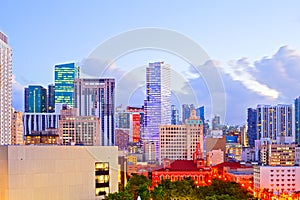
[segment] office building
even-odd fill
[[[100,128],[101,124],[99,118],[95,116],[78,116],[77,108],[64,108],[60,111],[59,130],[59,137],[63,145],[80,145],[101,146],[101,133]]]
[[[51,128],[41,131],[31,131],[33,132],[29,135],[26,135],[25,138],[25,145],[53,145],[62,144],[58,133],[58,129]]]
[[[95,200],[103,199],[109,193],[118,192],[118,152],[117,147],[89,146],[44,146],[24,145],[22,146],[0,146],[0,199],[3,200],[59,200],[63,199],[70,200],[80,200],[84,199]]]
[[[212,120],[212,130],[220,130],[222,128],[221,125],[220,116],[219,115],[215,115],[215,116]]]
[[[258,105],[256,111],[257,109],[257,127],[258,139],[264,138],[268,138],[272,140],[272,142],[281,143],[289,143],[293,141],[292,128],[292,106],[290,105],[286,105],[280,104],[275,106],[265,105]]]
[[[6,145],[11,143],[11,129],[12,107],[12,50],[10,46],[8,44],[8,39],[6,35],[4,33],[0,32],[0,145]]]
[[[297,166],[300,166],[300,146],[296,146],[295,149],[295,163],[293,163]]]
[[[172,160],[193,160],[193,154],[196,150],[197,146],[201,154],[201,158],[204,158],[204,150],[203,127],[203,123],[201,119],[196,117],[196,111],[192,109],[191,116],[186,120],[186,124],[180,125],[161,125],[159,134],[160,156],[160,162],[165,158]]]
[[[50,113],[54,113],[55,111],[55,86],[53,84],[49,84],[51,85],[48,85],[48,90],[47,101],[48,99],[47,104],[47,112]]]
[[[178,125],[179,123],[179,111],[180,110],[176,109],[175,105],[171,105],[171,124],[174,125]]]
[[[258,138],[257,131],[257,110],[252,108],[248,108],[247,113],[247,122],[248,128],[247,130],[248,144],[250,147],[254,147],[255,145],[255,140],[259,139]]]
[[[100,118],[101,126],[101,137],[102,145],[106,146],[110,146],[115,145],[115,135],[114,131],[115,125],[115,115],[114,117],[115,109],[115,79],[107,78],[102,78],[98,79],[75,79],[74,82],[75,87],[74,94],[74,107],[78,109],[79,116],[94,116]]]
[[[14,145],[19,145],[23,144],[23,125],[22,116],[22,112],[16,111],[13,108],[12,112],[11,129],[11,144]]]
[[[25,112],[30,113],[46,113],[47,111],[47,91],[44,87],[37,85],[31,85],[27,87],[29,88],[25,88],[25,93],[24,91],[25,97],[24,95],[25,105],[25,109],[24,107]]]
[[[144,132],[142,137],[143,141],[150,141],[155,142],[156,146],[156,160],[159,156],[159,144],[158,146],[159,138],[159,125],[166,125],[171,124],[171,101],[170,78],[170,65],[164,64],[164,62],[156,62],[154,63],[150,63],[146,68],[146,99],[144,102],[144,114],[145,112],[144,121]]]
[[[55,65],[55,75],[54,73],[55,81],[55,104],[67,104],[72,107],[73,107],[74,103],[73,97],[74,89],[74,79],[79,77],[79,68],[74,64],[76,63],[66,63],[68,64],[63,64]]]
[[[30,135],[34,132],[45,131],[45,130],[53,128],[56,129],[58,128],[59,117],[60,115],[56,113],[23,113],[23,128],[24,136],[29,135]]]

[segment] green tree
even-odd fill
[[[148,200],[150,197],[150,193],[149,188],[151,185],[151,181],[146,177],[142,175],[134,175],[134,176],[130,178],[126,185],[125,190],[129,193],[133,195],[133,199],[137,199],[138,195],[139,196],[144,200]]]

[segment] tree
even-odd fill
[[[143,175],[134,175],[134,176],[130,178],[126,185],[125,189],[128,193],[132,194],[134,199],[137,199],[138,195],[139,196],[144,200],[146,200],[150,198],[150,193],[149,188],[151,185],[151,181],[146,177]]]

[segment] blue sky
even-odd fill
[[[0,23],[0,30],[9,36],[9,45],[13,48],[13,72],[19,88],[15,86],[14,105],[17,109],[22,109],[22,97],[20,88],[29,84],[39,84],[46,85],[53,82],[53,69],[55,64],[72,61],[79,62],[86,58],[99,44],[115,35],[138,28],[149,27],[154,27],[173,30],[189,37],[200,45],[217,64],[222,75],[227,95],[227,114],[224,123],[245,123],[245,107],[254,106],[259,103],[271,104],[276,103],[292,103],[294,98],[299,95],[298,88],[293,88],[293,92],[285,92],[290,90],[285,84],[278,80],[273,80],[269,77],[264,77],[266,68],[277,73],[273,77],[281,73],[280,66],[287,69],[296,69],[300,68],[298,61],[300,46],[300,24],[299,1],[215,1],[160,1],[70,1],[39,1],[35,0],[21,1],[10,0],[1,2]],[[185,64],[188,69],[188,64],[177,58],[167,55],[154,52],[136,53],[119,60],[115,65],[146,65],[149,59],[170,59],[170,64],[175,66]],[[204,100],[198,104],[210,103],[203,88],[203,94],[198,97]],[[267,89],[274,92],[272,96],[263,95]],[[258,90],[252,88],[258,81],[260,85]],[[274,65],[278,66],[275,70],[269,69]],[[281,52],[278,50],[285,45]],[[280,63],[276,65],[274,59]],[[236,104],[240,105],[237,109]],[[278,55],[275,59],[274,55]],[[283,63],[281,59],[285,59]],[[234,114],[230,113],[234,110]]]

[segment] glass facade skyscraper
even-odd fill
[[[179,123],[179,113],[178,109],[176,109],[175,105],[171,105],[171,124],[174,125],[178,125]]]
[[[255,145],[255,140],[259,139],[258,138],[257,131],[257,110],[252,108],[248,108],[247,115],[247,125],[248,127],[247,131],[248,143],[250,147],[254,147]]]
[[[146,67],[146,99],[144,102],[144,110],[145,114],[144,119],[144,132],[142,137],[143,141],[150,141],[155,143],[156,147],[156,159],[158,159],[159,151],[159,125],[166,125],[171,124],[171,101],[170,78],[170,66],[161,62],[157,62],[151,63]]]
[[[55,86],[53,84],[49,84],[51,85],[48,85],[48,94],[47,101],[48,99],[47,104],[47,112],[50,113],[54,113],[55,111]]]
[[[46,113],[47,111],[47,90],[41,86],[35,85],[30,85],[32,86],[28,86],[28,88],[25,88],[25,93],[24,91],[25,97],[24,96],[25,101],[25,112],[30,113]]]
[[[67,104],[72,107],[73,107],[74,103],[73,97],[74,89],[74,79],[79,77],[79,68],[74,64],[76,63],[66,63],[68,64],[63,64],[55,65],[55,104]]]

